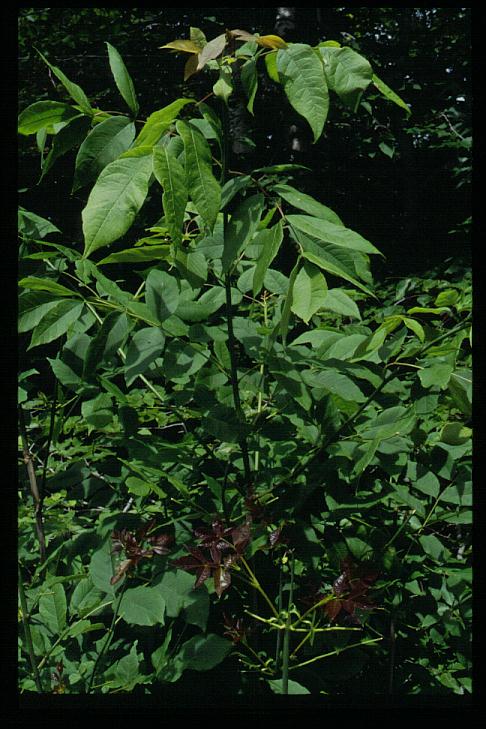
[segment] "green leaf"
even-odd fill
[[[212,160],[210,147],[202,134],[195,127],[180,121],[175,125],[184,143],[187,185],[190,197],[197,211],[201,216],[207,227],[212,231],[219,211],[221,199],[221,189],[212,172]]]
[[[110,581],[114,574],[111,551],[111,540],[107,540],[102,547],[93,553],[88,567],[89,575],[94,586],[99,590],[113,596],[121,583],[111,586]]]
[[[161,355],[165,342],[165,336],[159,328],[151,327],[147,327],[136,332],[133,336],[128,347],[125,365],[125,379],[127,386],[131,385],[138,375],[145,373],[150,365]]]
[[[182,240],[182,230],[184,214],[188,199],[188,194],[186,184],[185,171],[175,156],[169,153],[167,147],[153,147],[153,168],[155,177],[163,189],[163,207],[168,231],[174,243],[180,244]]]
[[[363,92],[369,85],[373,77],[373,71],[368,61],[351,48],[347,47],[321,47],[319,50],[324,62],[324,68],[329,88],[336,92],[343,102],[355,112],[358,107]]]
[[[166,613],[168,617],[177,617],[182,613],[186,622],[205,630],[209,612],[209,595],[206,588],[202,586],[194,591],[194,576],[181,570],[175,572],[165,571],[161,580],[154,588],[160,591],[166,603]]]
[[[113,421],[114,414],[112,401],[110,395],[106,393],[102,393],[93,399],[84,401],[81,406],[81,413],[85,421],[92,427],[90,430],[94,428],[102,429]]]
[[[361,319],[361,315],[357,305],[342,289],[336,288],[328,290],[327,294],[321,308],[333,311],[343,316],[352,317],[357,319]]]
[[[448,558],[450,553],[444,546],[440,540],[433,534],[420,536],[418,539],[425,553],[436,561],[442,561]]]
[[[287,692],[289,695],[306,694],[310,694],[309,690],[297,682],[289,679],[287,683],[288,685]],[[276,679],[272,680],[267,680],[270,687],[275,694],[283,694],[283,679]]]
[[[88,117],[84,116],[78,116],[69,121],[54,137],[51,148],[48,154],[44,159],[42,165],[42,174],[39,183],[51,168],[56,160],[74,147],[79,145],[83,141],[90,126],[90,121]]]
[[[270,79],[277,83],[280,83],[280,79],[277,67],[277,51],[273,51],[264,55],[265,64],[267,73]]]
[[[223,661],[230,651],[232,647],[231,642],[215,634],[208,634],[207,636],[201,635],[197,635],[184,643],[178,655],[184,666],[184,669],[191,669],[199,671],[206,671],[211,669]]]
[[[60,233],[60,230],[48,220],[31,212],[19,206],[18,213],[18,226],[19,234],[27,238],[34,239],[44,238],[49,233]]]
[[[418,371],[418,376],[422,385],[424,388],[437,387],[444,389],[447,387],[453,370],[453,365],[447,362],[435,362],[431,360],[426,367]]]
[[[53,65],[38,51],[37,51],[44,62],[47,64],[54,74],[61,82],[71,97],[80,107],[83,112],[89,116],[93,116],[94,112],[84,91],[76,84],[70,81],[60,69]]]
[[[369,254],[378,254],[382,255],[379,250],[357,233],[341,225],[337,225],[328,221],[305,215],[287,215],[286,219],[290,225],[296,228],[306,234],[318,240],[351,250],[358,251]]]
[[[58,635],[62,632],[66,625],[66,616],[67,608],[66,597],[63,585],[59,583],[56,583],[51,586],[46,588],[46,593],[41,596],[39,602],[39,614],[42,622],[54,635]]]
[[[302,256],[322,269],[353,284],[369,295],[374,296],[371,290],[362,284],[355,276],[354,260],[356,256],[362,255],[357,252],[348,251],[341,247],[331,244],[321,243],[311,238],[305,234],[297,230],[291,230],[292,237],[303,247]]]
[[[251,114],[254,114],[253,107],[258,85],[258,78],[255,59],[250,59],[245,62],[241,68],[241,81],[248,100],[247,108]]]
[[[314,388],[323,389],[341,398],[346,401],[361,402],[365,401],[365,396],[353,381],[348,377],[333,369],[328,369],[324,371],[316,372],[309,370],[302,371],[302,380],[309,386]]]
[[[96,125],[88,135],[79,148],[76,159],[73,186],[73,192],[82,187],[94,181],[105,167],[116,159],[129,148],[135,136],[135,126],[128,117],[117,116],[108,118]]]
[[[65,300],[61,300],[53,307],[49,309],[35,328],[33,332],[29,349],[35,346],[48,343],[58,338],[67,332],[71,325],[81,317],[85,303]]]
[[[45,128],[51,129],[54,124],[58,124],[62,122],[66,122],[73,117],[79,115],[79,111],[64,103],[52,101],[39,101],[29,106],[19,115],[18,124],[18,132],[23,135],[29,135],[34,134],[39,130]]]
[[[409,116],[411,111],[408,105],[389,87],[374,73],[372,79],[374,85],[381,93],[384,97],[396,104],[406,111]]]
[[[52,308],[57,305],[58,301],[45,292],[25,291],[19,298],[19,309],[18,332],[21,333],[29,331],[35,327],[42,319],[47,312]]]
[[[154,112],[150,115],[133,143],[134,148],[147,145],[154,146],[159,141],[161,137],[169,128],[171,124],[176,118],[184,106],[190,103],[195,103],[193,99],[180,98],[163,108]]]
[[[308,262],[304,261],[303,265],[296,277],[294,282],[291,311],[307,323],[310,319],[323,305],[328,290],[326,281],[323,275],[316,266]]]
[[[440,441],[450,445],[461,445],[469,440],[472,436],[473,430],[459,422],[452,422],[444,424],[440,434]]]
[[[56,282],[51,279],[31,276],[22,278],[18,283],[20,287],[35,291],[46,291],[56,296],[67,297],[79,297],[79,294]]]
[[[103,265],[113,263],[137,263],[144,264],[148,262],[166,260],[170,255],[170,245],[156,245],[144,246],[126,249],[111,254],[97,263]]]
[[[222,287],[214,286],[204,292],[200,298],[195,301],[185,302],[181,301],[177,309],[177,315],[183,319],[189,321],[203,321],[207,319],[221,307],[226,301],[225,291]]]
[[[220,69],[220,73],[218,81],[213,86],[213,94],[217,97],[222,99],[226,105],[228,104],[228,100],[233,91],[233,80],[231,68],[227,66],[222,66]]]
[[[293,288],[295,280],[300,269],[300,256],[292,269],[289,279],[289,283],[284,305],[282,309],[281,318],[278,326],[284,345],[285,345],[287,336],[290,316],[293,298]]]
[[[452,397],[454,402],[464,415],[470,417],[472,413],[472,374],[470,369],[463,368],[454,371],[451,375],[448,386],[449,391]]]
[[[114,46],[106,42],[109,58],[109,63],[117,87],[122,97],[132,112],[134,118],[137,116],[139,109],[139,104],[137,100],[133,83],[121,56]]]
[[[164,625],[165,602],[160,592],[156,588],[142,586],[126,590],[121,601],[119,611],[124,621],[130,624],[146,626],[160,625]]]
[[[225,273],[229,271],[238,255],[241,251],[249,242],[256,231],[262,214],[264,203],[264,199],[262,194],[257,194],[247,198],[240,203],[230,218],[225,234],[223,255],[222,258],[222,268]]]
[[[92,190],[82,214],[84,236],[85,240],[84,257],[86,258],[96,250],[113,242],[125,234],[133,222],[147,195],[149,182],[152,171],[152,156],[146,155],[138,157],[134,156],[126,157],[116,160],[103,169]]]
[[[282,222],[280,221],[271,228],[259,231],[253,240],[254,245],[261,245],[261,252],[254,271],[252,285],[253,295],[256,296],[261,290],[268,268],[278,252],[283,239],[283,231]]]
[[[128,332],[128,321],[126,315],[118,311],[113,311],[108,314],[103,321],[101,326],[95,336],[91,339],[86,355],[83,368],[83,379],[92,378],[95,374],[98,367],[104,358],[113,355],[123,342]]]
[[[154,315],[159,322],[162,322],[173,314],[174,314],[178,307],[180,294],[177,279],[166,272],[156,269],[152,269],[149,274],[146,280],[146,292],[145,297],[146,303],[152,315]]]
[[[362,430],[360,429],[360,436],[366,440],[373,440],[377,438],[383,439],[398,435],[405,435],[411,432],[415,425],[416,419],[414,415],[410,413],[406,407],[400,406],[394,406],[384,410],[372,419],[369,424],[365,423]]]
[[[312,130],[315,143],[321,135],[328,114],[329,100],[327,85],[322,62],[313,49],[307,44],[295,43],[277,52],[277,68],[280,80],[290,103],[297,113],[304,117],[308,122]]]
[[[238,416],[235,410],[224,405],[216,405],[202,419],[201,424],[204,430],[223,442],[233,443],[238,442],[250,433],[250,426],[242,421]]]
[[[294,207],[304,211],[310,215],[317,218],[321,218],[330,222],[336,225],[343,225],[337,214],[329,208],[308,195],[299,191],[291,186],[282,184],[277,184],[272,187],[272,191],[280,196]]]
[[[78,582],[72,593],[69,606],[70,615],[82,615],[87,613],[103,602],[104,593],[97,588],[93,583],[89,575],[87,578]]]

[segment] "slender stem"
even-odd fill
[[[28,617],[28,613],[27,602],[22,577],[20,567],[18,564],[18,586],[22,615],[22,620],[27,648],[32,671],[36,687],[39,693],[43,692],[42,684],[34,653],[32,639]]]
[[[27,470],[32,497],[34,502],[34,507],[36,531],[40,550],[40,558],[41,564],[46,560],[46,543],[43,525],[42,510],[42,498],[39,489],[30,451],[27,437],[27,433],[23,409],[19,405],[19,421],[22,444],[24,462]]]
[[[280,656],[281,638],[281,632],[280,629],[277,633],[276,643],[275,664],[275,669],[278,670]],[[282,569],[280,564],[279,575],[279,590],[278,594],[277,605],[279,612],[281,611],[282,607]]]
[[[226,314],[228,333],[228,347],[230,358],[230,376],[235,409],[239,418],[245,420],[240,397],[238,379],[237,356],[237,345],[233,329],[233,320],[231,296],[231,270],[224,275],[224,282],[226,298]],[[222,106],[222,158],[221,185],[224,185],[227,180],[228,159],[229,147],[229,128],[228,111],[224,100]],[[251,469],[246,436],[243,436],[240,441],[240,446],[243,459],[245,479],[247,489],[250,488],[251,480]],[[223,240],[225,240],[227,231],[228,221],[228,214],[226,210],[223,213]]]
[[[392,616],[390,623],[390,645],[389,668],[389,678],[388,693],[393,695],[393,680],[394,674],[395,652],[395,648],[396,638],[394,620]]]
[[[101,659],[105,652],[106,652],[113,637],[116,620],[121,601],[126,588],[127,583],[125,578],[125,581],[121,588],[118,600],[114,610],[112,620],[104,643],[96,659],[87,690],[87,694],[91,693],[98,666]]]
[[[286,625],[284,631],[282,654],[282,694],[288,695],[288,680],[289,664],[290,642],[291,611],[293,600],[294,568],[294,556],[292,555],[290,563],[290,586],[287,613]]]
[[[383,639],[381,638],[375,638],[371,639],[366,639],[366,640],[348,645],[336,650],[331,651],[325,654],[320,655],[312,658],[304,662],[291,666],[288,670],[293,670],[297,668],[303,667],[317,661],[330,656],[337,655],[346,650],[347,650],[364,645],[375,643]]]
[[[252,586],[260,593],[265,600],[269,606],[275,618],[279,618],[279,614],[272,602],[264,590],[261,586],[257,578],[251,569],[248,563],[242,555],[241,555],[240,559],[250,577]]]

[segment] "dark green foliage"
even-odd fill
[[[19,398],[24,452],[19,497],[19,558],[21,570],[21,615],[26,635],[19,648],[20,690],[67,693],[151,691],[158,684],[187,686],[191,675],[228,670],[228,684],[247,694],[254,677],[266,693],[359,694],[467,693],[471,691],[469,641],[471,614],[471,272],[449,260],[425,275],[373,282],[371,261],[380,251],[322,199],[300,191],[294,179],[303,169],[287,162],[234,171],[229,116],[241,67],[250,108],[257,110],[259,87],[244,64],[253,63],[263,84],[278,78],[281,107],[300,116],[316,143],[336,103],[346,117],[379,93],[404,116],[407,104],[374,77],[372,66],[352,46],[287,44],[280,37],[235,31],[209,42],[197,27],[183,45],[167,44],[184,55],[188,82],[211,78],[212,99],[197,106],[184,97],[143,113],[143,98],[118,47],[108,46],[114,82],[135,120],[101,111],[61,72],[55,73],[70,98],[62,108],[31,105],[21,113],[20,133],[43,145],[72,125],[70,109],[85,122],[74,179],[83,196],[82,231],[72,241],[46,219],[20,210],[20,327],[22,348],[33,355],[20,374]],[[303,73],[314,73],[322,87],[299,84]],[[46,537],[46,560],[39,560],[39,527]],[[123,9],[97,9],[115,22]]]

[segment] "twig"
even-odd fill
[[[20,433],[22,442],[23,456],[24,461],[27,470],[32,497],[33,497],[36,529],[37,537],[39,542],[40,554],[40,560],[42,564],[45,561],[46,555],[46,544],[43,526],[42,511],[42,497],[39,490],[31,455],[29,448],[23,408],[19,405],[19,417]]]
[[[20,565],[18,565],[18,586],[22,615],[22,619],[29,658],[36,687],[39,693],[43,693],[43,688],[35,657],[28,618],[28,611],[26,597],[21,573],[20,569]]]

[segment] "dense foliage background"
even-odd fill
[[[358,580],[358,587],[337,613],[323,611],[314,628],[327,619],[344,630],[313,635],[298,658],[329,652],[324,663],[297,667],[289,692],[337,695],[399,694],[465,695],[471,691],[471,496],[470,179],[471,167],[470,8],[144,8],[19,8],[20,85],[19,111],[42,99],[68,100],[65,90],[35,50],[83,88],[93,106],[109,112],[121,106],[106,57],[106,40],[120,52],[136,86],[140,121],[180,97],[202,99],[211,88],[204,73],[183,82],[181,57],[159,47],[200,27],[209,39],[232,27],[311,45],[333,39],[367,57],[378,76],[410,105],[411,116],[369,88],[355,114],[338,98],[330,110],[323,136],[314,144],[307,122],[286,104],[282,88],[264,78],[250,114],[243,89],[235,88],[230,107],[231,169],[244,174],[264,165],[299,164],[284,180],[322,202],[385,255],[371,260],[377,300],[349,291],[348,309],[313,312],[314,332],[296,318],[285,366],[265,361],[277,382],[271,418],[256,428],[262,464],[259,488],[241,500],[243,465],[236,454],[238,439],[223,416],[216,423],[228,386],[190,377],[200,365],[181,361],[174,348],[164,363],[128,376],[101,336],[95,337],[105,353],[90,351],[97,375],[76,359],[87,352],[88,319],[59,343],[34,328],[31,301],[48,304],[46,291],[24,291],[21,298],[20,358],[21,449],[30,451],[42,492],[45,545],[39,545],[39,522],[25,464],[20,461],[19,552],[21,583],[26,585],[18,620],[30,619],[34,657],[45,692],[123,691],[204,695],[211,683],[230,695],[282,690],[271,661],[275,631],[242,613],[237,590],[206,581],[193,591],[195,564],[187,571],[187,549],[216,543],[225,527],[239,559],[245,548],[249,566],[280,605],[294,591],[299,609]],[[22,208],[46,220],[20,215],[21,276],[47,276],[65,286],[74,258],[54,247],[46,257],[43,239],[79,249],[86,188],[71,192],[76,149],[66,151],[41,178],[38,135],[20,136],[19,201]],[[238,272],[239,312],[254,320],[236,328],[241,366],[250,372],[241,400],[247,414],[260,416],[266,402],[255,373],[269,324],[276,319],[294,261],[284,246],[272,265],[275,272],[261,311],[241,299],[248,289]],[[117,613],[125,583],[110,585],[112,544],[138,569],[122,618]],[[332,395],[323,396],[316,381],[294,384],[316,353],[339,373]],[[151,195],[130,232],[132,243],[160,219],[160,195]],[[136,291],[141,274],[134,264],[103,268],[125,290]],[[27,645],[21,636],[19,653],[21,690],[38,690]],[[215,357],[227,369],[229,353],[217,342],[218,314],[209,310]],[[191,340],[207,353],[207,333],[190,312]],[[144,529],[152,516],[175,543],[170,554],[164,531],[150,541]],[[165,627],[156,624],[153,604],[143,604],[148,592],[165,606]],[[105,279],[97,278],[99,296],[122,296]],[[349,627],[361,627],[363,645],[350,650]],[[251,540],[239,530],[246,512],[253,520]],[[245,609],[264,613],[262,593]],[[237,466],[220,473],[225,459]],[[150,387],[135,377],[145,371]],[[260,177],[271,191],[274,179]]]

